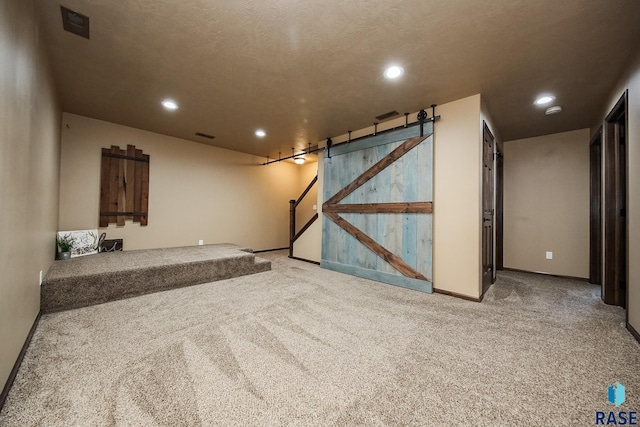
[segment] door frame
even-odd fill
[[[603,127],[600,126],[590,141],[590,219],[589,282],[598,285],[602,285],[602,267],[603,259],[602,236],[603,232],[602,215],[602,180],[603,170],[602,165],[603,143]]]
[[[495,233],[496,237],[495,254],[495,270],[504,270],[504,158],[503,151],[500,144],[496,143],[495,168],[496,183],[495,206]],[[494,282],[495,280],[495,273],[494,275]]]
[[[495,190],[496,185],[495,174],[495,145],[496,147],[495,139],[486,122],[483,119],[482,158],[482,183],[481,230],[482,234],[481,251],[482,268],[481,269],[482,287],[481,298],[494,282],[496,277],[495,252]],[[490,171],[491,169],[490,184],[491,188],[487,188],[485,176],[485,163],[486,159],[490,159]],[[486,143],[489,140],[491,144],[491,153],[486,152]],[[485,223],[490,221],[490,237],[487,234]],[[490,198],[490,205],[489,209],[485,209],[485,203],[488,197]],[[485,270],[488,265],[490,269],[489,278]]]
[[[628,110],[627,103],[628,91],[625,91],[605,119],[604,166],[605,189],[604,196],[604,265],[602,291],[602,297],[605,303],[625,307],[628,300],[628,217],[625,210],[624,220],[619,220],[619,214],[621,209],[627,209],[628,199]],[[617,124],[622,121],[624,125],[624,151],[620,150]],[[620,285],[621,278],[625,280],[625,292],[621,292]],[[621,222],[624,222],[625,236],[620,236]],[[624,260],[624,271],[620,271],[620,262]],[[621,204],[619,197],[624,197],[624,206],[621,208]],[[621,172],[624,172],[624,176],[621,180]],[[624,250],[624,254],[620,253]]]

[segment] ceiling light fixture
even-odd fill
[[[301,165],[305,163],[305,158],[303,157],[295,157],[294,160],[295,163],[299,165]]]
[[[555,96],[549,95],[541,95],[543,96],[539,96],[534,102],[535,105],[539,105],[539,106],[551,103],[553,101],[556,99]]]
[[[561,106],[553,106],[548,108],[545,111],[545,115],[550,115],[557,114],[563,111]]]
[[[384,77],[387,79],[396,79],[403,75],[404,71],[402,67],[395,65],[391,66],[389,66],[384,72]]]
[[[266,132],[262,129],[259,129],[255,131],[255,135],[261,138],[262,138],[266,136]]]
[[[165,109],[173,111],[173,110],[177,110],[179,108],[176,102],[172,100],[168,99],[166,99],[162,101],[162,104]]]

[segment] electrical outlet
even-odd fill
[[[199,240],[198,243],[198,245],[203,245],[204,243],[204,241],[203,240]]]
[[[549,251],[547,251],[546,254],[546,259],[550,260],[553,259],[553,252]]]
[[[317,206],[315,203],[312,207],[312,210],[316,211],[317,210]]]
[[[40,270],[39,275],[39,284],[41,287],[43,280],[43,272],[44,271]]]

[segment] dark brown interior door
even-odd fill
[[[602,289],[604,303],[616,305],[626,308],[627,276],[627,228],[626,224],[627,196],[626,124],[627,120],[626,94],[625,92],[605,121],[606,134],[605,171],[606,182],[605,203],[605,242],[604,265],[604,281]]]
[[[590,146],[590,265],[589,279],[590,283],[600,285],[602,284],[602,126],[596,133],[592,139]]]
[[[494,240],[493,236],[494,222],[494,192],[495,188],[494,175],[494,137],[484,122],[483,141],[483,180],[482,203],[483,208],[482,257],[482,271],[483,295],[494,280]]]

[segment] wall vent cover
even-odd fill
[[[61,5],[61,12],[64,30],[65,30],[88,39],[90,38],[89,33],[89,17],[78,13],[67,8]]]
[[[394,110],[380,115],[375,118],[379,121],[383,121],[399,115],[399,113],[398,112]]]
[[[214,139],[215,137],[215,136],[207,134],[200,132],[196,132],[195,135],[201,137],[207,138],[210,139]]]

